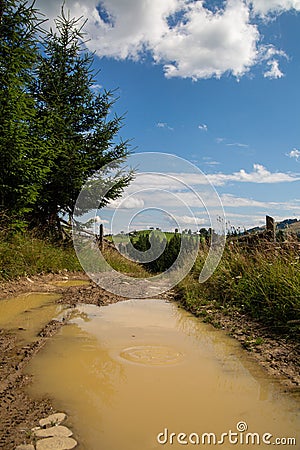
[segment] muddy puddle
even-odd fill
[[[16,333],[20,339],[20,344],[29,343],[37,339],[37,335],[44,326],[63,311],[63,306],[55,303],[60,298],[60,294],[46,293],[26,293],[13,298],[0,300],[0,328],[11,330]]]
[[[68,413],[69,422],[80,444],[78,450],[149,450],[163,448],[174,449],[219,447],[223,449],[262,448],[275,444],[275,439],[299,438],[299,404],[296,398],[282,392],[277,384],[242,350],[237,342],[210,326],[201,322],[175,304],[159,300],[129,300],[101,308],[91,305],[81,305],[74,312],[69,324],[62,328],[59,332],[31,362],[28,371],[35,376],[35,381],[29,392],[36,397],[47,395],[54,399],[55,406]],[[299,448],[299,442],[295,445],[288,445],[286,439],[284,448]]]

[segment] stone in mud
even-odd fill
[[[43,439],[37,441],[36,448],[36,450],[68,450],[72,449],[76,447],[77,443],[73,438],[65,437],[52,437]]]
[[[64,413],[55,413],[39,421],[39,425],[42,427],[57,425],[58,425],[63,422],[66,418],[66,414]]]
[[[68,437],[72,435],[73,434],[71,430],[64,426],[59,425],[57,426],[50,427],[42,429],[41,429],[34,431],[34,435],[37,437]]]
[[[31,444],[20,444],[22,445],[18,445],[15,450],[35,450],[33,445]]]

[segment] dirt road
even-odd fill
[[[37,400],[30,398],[26,392],[26,386],[33,381],[24,373],[24,369],[28,363],[34,356],[57,331],[63,325],[65,321],[51,320],[39,332],[35,341],[26,345],[21,345],[17,334],[10,330],[4,330],[0,328],[0,449],[7,450],[13,450],[17,445],[30,442],[30,430],[37,425],[40,418],[57,411],[49,398]],[[247,318],[238,316],[234,317],[223,316],[217,311],[210,311],[212,320],[240,341],[244,348],[251,351],[254,357],[270,373],[281,380],[286,389],[298,390],[300,385],[299,368],[299,348],[293,344],[267,335],[258,341],[256,336],[262,336],[263,330],[256,324],[252,323]],[[88,280],[83,273],[76,273],[70,274],[65,272],[58,275],[53,274],[28,278],[0,285],[0,299],[10,298],[26,292],[51,292],[60,294],[58,302],[73,308],[79,303],[88,303],[103,306],[125,299],[109,293],[91,283],[82,286],[60,287],[53,283],[62,280]],[[167,293],[164,298],[171,298],[173,294]]]

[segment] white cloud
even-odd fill
[[[185,215],[180,217],[176,217],[176,218],[180,225],[184,227],[186,225],[197,225],[204,224],[207,222],[207,218],[202,217],[190,216]]]
[[[208,126],[205,124],[199,124],[198,127],[201,131],[203,131],[207,132],[208,130]]]
[[[264,77],[267,78],[275,79],[282,78],[284,75],[282,71],[280,70],[279,66],[279,62],[276,60],[270,60],[272,61],[268,61],[267,64],[270,68],[270,69],[265,72],[264,73]]]
[[[144,201],[142,198],[138,198],[130,196],[124,198],[111,201],[107,207],[110,209],[139,209],[144,207]]]
[[[96,91],[100,91],[98,90],[102,89],[103,86],[99,84],[94,84],[91,86],[91,90],[92,89]]]
[[[240,142],[237,142],[233,143],[227,143],[226,146],[232,146],[246,148],[250,146],[248,144],[238,143]]]
[[[285,183],[300,181],[300,174],[279,172],[271,172],[260,164],[254,164],[252,172],[248,172],[244,169],[228,174],[220,172],[205,175],[200,173],[152,173],[138,174],[133,183],[125,189],[125,195],[128,196],[143,189],[143,199],[145,195],[153,196],[153,190],[164,190],[167,192],[180,192],[181,197],[183,192],[187,189],[193,188],[197,190],[198,186],[205,186],[210,183],[215,186],[223,186],[229,183],[251,183],[260,184],[264,183],[268,184]]]
[[[203,163],[206,165],[213,166],[220,165],[221,163],[217,161],[211,160],[212,161],[207,161]]]
[[[226,0],[222,8],[213,10],[206,8],[203,0],[87,0],[66,0],[65,9],[70,9],[72,15],[89,18],[85,27],[88,39],[86,45],[100,57],[110,57],[118,59],[142,59],[145,51],[150,53],[157,64],[162,64],[167,78],[178,77],[197,79],[214,77],[219,78],[226,73],[231,73],[238,78],[244,76],[256,63],[270,61],[271,68],[265,73],[278,78],[281,71],[276,65],[275,55],[281,56],[285,53],[272,46],[262,46],[260,32],[251,15],[251,3],[256,14],[285,9],[298,8],[299,0],[251,0]],[[51,20],[60,12],[61,0],[37,0],[36,4]]]
[[[98,223],[97,224],[101,223],[108,224],[109,222],[109,221],[103,218],[102,218],[98,215],[96,215],[93,219],[94,223]]]
[[[185,2],[186,8],[184,20],[166,32],[161,40],[154,48],[153,54],[155,61],[164,63],[165,76],[170,78],[176,76],[195,79],[215,77],[220,78],[224,73],[229,72],[238,77],[244,75],[255,62],[257,53],[256,45],[259,39],[259,33],[256,26],[250,23],[249,8],[240,0],[227,0],[224,9],[214,13],[205,7],[201,0],[190,3]]]
[[[300,157],[300,151],[298,149],[294,148],[294,149],[290,151],[287,155],[288,156],[291,158],[295,158],[298,162],[298,160]]]
[[[254,12],[260,15],[264,16],[270,13],[279,13],[293,9],[300,11],[300,0],[251,0],[250,4],[251,3],[253,7]]]
[[[243,168],[239,171],[232,174],[226,174],[220,173],[207,175],[208,178],[213,185],[218,186],[224,185],[225,183],[232,182],[263,183],[267,183],[268,184],[273,183],[292,182],[300,180],[300,176],[298,175],[288,173],[276,172],[273,173],[269,171],[262,165],[258,164],[253,164],[253,171],[248,173]]]
[[[155,125],[159,128],[164,128],[169,130],[172,131],[175,129],[171,127],[165,122],[159,122]]]

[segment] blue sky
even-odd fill
[[[286,218],[300,218],[300,84],[300,0],[236,0],[203,2],[198,0],[81,0],[65,2],[73,15],[83,15],[89,19],[85,28],[90,40],[86,46],[95,53],[95,69],[100,69],[94,89],[117,89],[119,98],[113,111],[125,115],[121,136],[130,139],[137,152],[157,152],[174,154],[191,162],[204,172],[215,187],[224,206],[227,221],[234,226],[246,227],[264,224],[265,214],[273,215],[277,221]],[[36,4],[51,20],[59,13],[60,1],[37,0]]]

